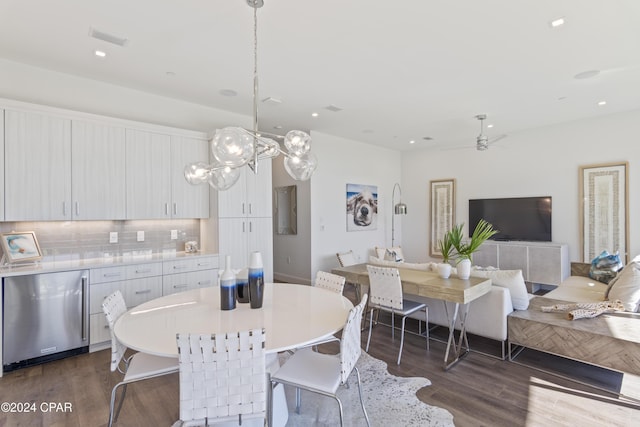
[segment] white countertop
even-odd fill
[[[33,263],[28,263],[7,265],[0,267],[0,278],[5,277],[44,273],[73,270],[97,268],[153,262],[159,262],[176,259],[197,258],[205,256],[217,255],[217,253],[211,253],[199,251],[195,253],[188,253],[182,252],[169,251],[162,253],[144,254],[140,254],[111,257],[83,259],[52,261],[40,261]]]

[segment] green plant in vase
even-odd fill
[[[481,219],[476,226],[469,240],[464,242],[463,228],[464,224],[456,225],[450,232],[450,238],[457,254],[458,277],[464,279],[468,279],[470,275],[470,271],[473,253],[477,251],[484,242],[500,231],[493,229],[493,225],[482,219]]]
[[[438,241],[438,247],[441,254],[443,258],[442,263],[437,264],[437,270],[440,277],[444,278],[448,278],[450,276],[452,265],[451,267],[450,260],[454,253],[454,246],[450,236],[449,232],[444,234],[442,239]]]

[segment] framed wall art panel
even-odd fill
[[[445,233],[449,231],[455,223],[455,179],[445,179],[443,180],[434,180],[430,181],[430,233],[429,254],[433,257],[441,257],[442,255],[438,247],[438,241],[442,239]]]
[[[629,242],[628,233],[628,162],[581,166],[579,170],[580,194],[580,232],[583,255],[583,262],[588,263],[604,250],[613,253],[618,252],[625,263],[629,261],[628,246]]]

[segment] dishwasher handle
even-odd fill
[[[88,341],[88,331],[89,315],[88,311],[89,303],[89,295],[88,280],[87,276],[82,276],[81,280],[82,282],[82,341]]]

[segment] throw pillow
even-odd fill
[[[381,259],[385,259],[387,251],[391,252],[395,252],[396,261],[400,262],[404,260],[404,257],[402,249],[400,246],[393,246],[395,247],[387,248],[376,247],[374,248],[376,256],[376,257]]]
[[[600,282],[607,284],[616,277],[618,271],[620,271],[623,267],[620,257],[618,253],[610,254],[605,250],[592,260],[589,273],[589,277]]]
[[[611,283],[607,297],[609,301],[620,300],[623,304],[626,311],[633,312],[637,312],[640,307],[640,256],[637,256],[627,265],[623,269],[619,274],[614,283]]]
[[[402,260],[395,251],[387,249],[385,252],[384,259],[390,261],[399,262],[403,261]]]
[[[503,287],[509,289],[511,299],[513,308],[517,310],[526,310],[529,305],[529,298],[524,280],[523,275],[521,270],[479,270],[475,269],[470,272],[472,277],[488,278],[492,280],[492,285]]]

